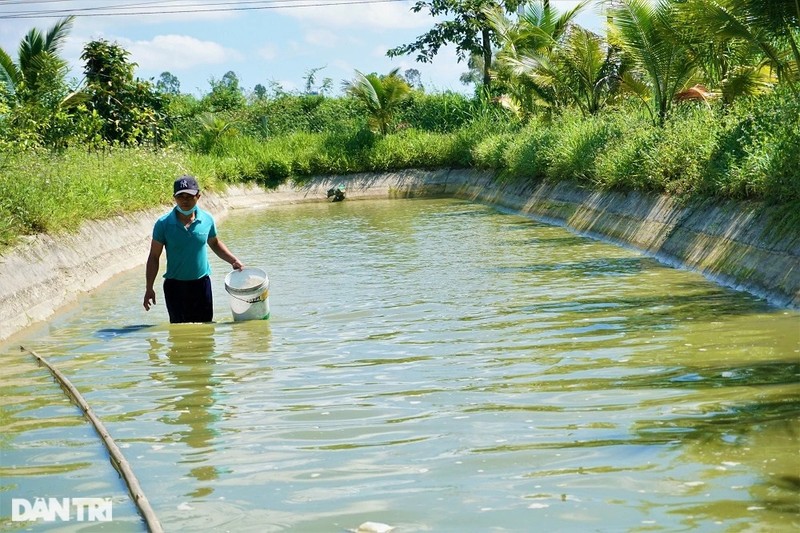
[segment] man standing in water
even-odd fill
[[[157,302],[153,286],[159,269],[160,258],[164,247],[168,253],[163,287],[166,304],[171,323],[198,322],[211,322],[213,317],[213,304],[209,265],[206,243],[218,257],[231,264],[232,268],[241,270],[244,264],[233,255],[217,236],[214,219],[209,213],[198,208],[197,203],[201,195],[197,181],[193,176],[185,175],[178,178],[174,183],[175,208],[158,219],[154,226],[150,250],[146,266],[146,288],[143,305],[146,311]]]

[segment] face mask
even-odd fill
[[[196,211],[197,207],[196,205],[192,208],[188,210],[184,210],[180,208],[180,207],[176,205],[175,208],[182,214],[186,216],[189,216]]]

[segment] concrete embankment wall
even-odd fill
[[[584,234],[599,237],[638,248],[670,264],[695,269],[720,283],[750,292],[783,307],[800,307],[800,228],[791,228],[778,235],[773,235],[774,222],[769,211],[735,203],[683,206],[666,197],[591,191],[568,184],[504,184],[495,182],[489,173],[441,170],[356,175],[344,177],[320,177],[303,186],[283,186],[273,191],[241,186],[233,187],[221,194],[205,194],[200,203],[220,220],[235,209],[262,208],[289,203],[326,201],[326,189],[340,182],[347,186],[347,200],[441,196],[462,198],[505,207],[551,223],[562,224]],[[144,267],[153,221],[170,207],[165,207],[83,224],[77,232],[66,235],[37,235],[0,255],[0,341],[33,324],[47,319],[62,307],[128,269]]]

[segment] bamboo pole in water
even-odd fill
[[[83,411],[94,427],[111,457],[112,463],[123,478],[128,488],[131,497],[150,532],[155,533],[163,533],[163,529],[159,521],[143,491],[130,465],[101,421],[94,413],[84,398],[69,380],[57,369],[45,359],[34,351],[20,345],[20,349],[32,355],[41,364],[47,367],[50,372],[59,383],[65,392]]]

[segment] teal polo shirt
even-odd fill
[[[155,223],[152,236],[153,240],[163,244],[166,248],[167,266],[164,278],[188,281],[199,279],[211,273],[206,245],[209,238],[215,237],[217,233],[213,216],[197,207],[195,219],[187,229],[179,219],[176,208],[159,218]]]

